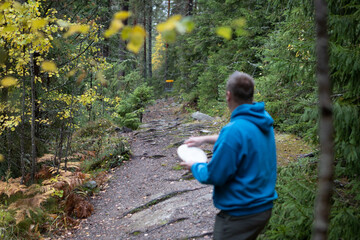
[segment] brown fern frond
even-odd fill
[[[33,197],[24,199],[17,200],[17,201],[9,205],[9,209],[17,210],[16,211],[15,219],[17,224],[22,221],[23,221],[26,216],[31,217],[30,214],[30,210],[34,210],[33,211],[41,206],[41,204],[49,198],[50,194],[38,194]]]
[[[79,169],[80,169],[81,162],[68,162],[67,164],[67,168],[73,168],[78,170]],[[61,163],[60,166],[60,167],[64,169],[65,167],[65,163]]]
[[[67,198],[65,204],[65,211],[68,216],[74,215],[78,218],[85,218],[91,215],[94,210],[94,208],[92,204],[83,196],[75,193],[71,193]]]
[[[18,179],[14,179],[10,178],[7,182],[0,181],[0,196],[1,194],[5,194],[9,197],[19,192],[25,192],[27,189],[25,185],[20,184],[20,180]]]
[[[74,214],[75,214],[77,218],[86,218],[90,216],[94,210],[94,208],[92,204],[88,201],[87,200],[83,200],[83,201],[77,203],[75,208],[74,210]]]
[[[52,177],[52,171],[51,171],[49,166],[43,165],[42,165],[41,169],[35,174],[35,178],[38,179],[48,179]]]
[[[98,185],[101,185],[108,181],[109,177],[109,175],[105,172],[100,172],[95,178],[94,180],[96,181]]]
[[[42,157],[37,159],[38,164],[39,163],[48,162],[52,162],[55,156],[53,155],[55,154],[44,154]]]

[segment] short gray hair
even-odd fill
[[[230,92],[234,98],[235,102],[240,103],[238,104],[246,103],[250,103],[253,101],[254,89],[254,84],[255,86],[254,80],[251,76],[243,72],[235,71],[234,73],[229,76],[226,87],[227,91],[231,91]]]

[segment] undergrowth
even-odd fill
[[[277,192],[279,196],[274,205],[273,212],[265,233],[258,238],[261,239],[310,239],[312,227],[314,205],[317,182],[317,166],[318,160],[316,156],[313,158],[304,158],[284,166],[280,166],[278,170]],[[329,239],[338,240],[357,239],[360,234],[360,213],[359,209],[360,201],[359,202],[360,193],[358,187],[360,183],[358,180],[350,182],[345,178],[338,177],[334,182],[335,186],[332,201],[331,215],[329,233]]]
[[[66,171],[62,162],[59,169],[52,167],[52,155],[48,154],[38,161],[38,170],[35,175],[36,183],[24,185],[20,183],[20,178],[12,179],[9,174],[5,181],[0,181],[0,239],[40,239],[45,236],[52,237],[63,232],[66,228],[78,225],[78,219],[88,217],[93,211],[93,206],[88,200],[89,196],[97,193],[102,184],[108,180],[107,174],[108,170],[120,165],[124,161],[128,160],[130,156],[130,147],[127,141],[118,135],[118,127],[108,120],[102,119],[92,122],[79,129],[73,136],[72,149],[73,155],[69,159]]]

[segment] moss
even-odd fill
[[[287,165],[287,164],[296,160],[303,155],[313,152],[315,149],[314,147],[306,143],[305,141],[298,137],[292,134],[278,133],[276,133],[276,145],[277,153],[278,165],[281,166]]]

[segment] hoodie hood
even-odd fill
[[[273,123],[274,122],[272,118],[266,110],[265,112],[265,106],[264,102],[255,102],[257,103],[249,104],[244,104],[240,105],[232,112],[230,121],[232,121],[236,119],[243,119],[249,121],[253,123],[260,129],[264,132],[268,132],[272,129]]]

